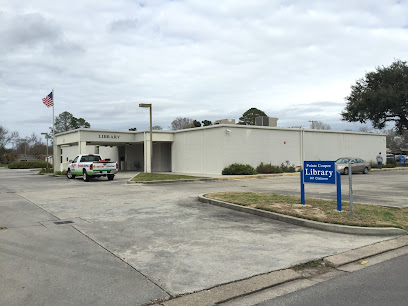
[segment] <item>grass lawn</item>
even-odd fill
[[[203,177],[189,176],[185,175],[167,174],[161,174],[153,173],[153,176],[149,173],[139,173],[138,175],[131,179],[131,181],[138,182],[156,181],[169,180],[179,180],[190,179],[194,179],[205,178]]]
[[[349,213],[349,202],[342,202],[342,212],[337,211],[337,201],[307,198],[305,205],[300,204],[300,197],[269,193],[233,192],[218,193],[206,194],[205,197],[263,210],[279,213],[292,216],[321,222],[356,226],[373,227],[396,227],[408,230],[408,208],[401,209],[353,203],[353,217]]]
[[[6,164],[0,164],[0,167],[8,167],[8,165]]]

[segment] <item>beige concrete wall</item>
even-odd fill
[[[123,143],[125,142],[130,143],[135,142],[136,137],[134,132],[128,132],[120,131],[122,132],[108,131],[98,131],[88,130],[84,129],[86,130],[80,130],[80,133],[81,141],[93,142],[97,142],[101,144],[108,143],[106,144],[119,143],[117,142]]]
[[[79,135],[77,131],[73,132],[68,132],[56,135],[55,140],[57,145],[65,145],[75,143],[77,143],[79,139]]]
[[[224,149],[224,134],[225,128],[220,129],[212,128],[199,128],[195,129],[192,129],[187,132],[180,131],[174,133],[174,141],[172,147],[172,172],[197,173],[219,173],[224,164],[224,154],[222,153]]]
[[[368,161],[374,161],[380,151],[384,157],[386,150],[386,137],[377,134],[361,133],[355,133],[333,132],[330,131],[322,132],[310,130],[305,132],[304,140],[305,156],[305,160],[335,160],[340,157],[359,157]]]
[[[95,150],[95,153],[99,154],[105,159],[109,158],[112,162],[118,162],[119,160],[118,147],[114,146],[103,146],[101,145],[97,147],[100,150]]]
[[[302,138],[301,129],[233,126],[229,125],[220,125],[211,127],[179,131],[174,134],[174,141],[172,149],[172,172],[220,174],[223,168],[235,162],[249,164],[256,168],[261,162],[277,165],[288,162],[297,166],[301,166],[302,156],[301,148]],[[359,133],[307,130],[304,130],[303,142],[304,153],[303,151],[304,160],[335,160],[340,157],[351,155],[372,161],[379,152],[385,152],[386,144],[384,135]]]
[[[171,147],[172,143],[168,142],[158,142],[153,144],[153,172],[171,172],[172,169],[171,164]]]

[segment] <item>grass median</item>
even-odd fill
[[[348,202],[343,202],[342,208],[342,212],[337,211],[337,202],[329,200],[307,198],[305,205],[300,204],[300,197],[270,193],[234,192],[223,192],[219,193],[206,194],[205,197],[249,207],[262,210],[269,211],[305,219],[328,223],[367,227],[396,227],[408,230],[408,208],[401,209],[384,207],[380,206],[354,203],[353,208],[353,216],[350,216]]]
[[[205,177],[190,176],[184,175],[170,174],[166,174],[152,173],[154,174],[146,173],[139,173],[138,175],[131,179],[131,181],[136,182],[140,182],[163,181],[168,181],[187,180],[191,180],[204,178]]]

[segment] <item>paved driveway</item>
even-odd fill
[[[367,237],[330,233],[300,227],[198,202],[196,198],[198,194],[219,191],[248,191],[297,193],[299,177],[285,177],[224,181],[176,183],[157,185],[126,184],[128,174],[121,173],[113,182],[102,178],[86,183],[79,179],[71,180],[40,175],[24,170],[11,170],[0,168],[0,225],[9,229],[0,230],[0,296],[6,297],[7,304],[33,304],[50,305],[60,298],[70,304],[96,303],[101,304],[142,304],[152,300],[205,289],[221,284],[276,270],[387,239],[383,237]],[[331,198],[331,193],[317,187],[308,185],[307,193]],[[371,173],[361,179],[372,178],[376,183],[384,184],[383,174]],[[63,225],[53,224],[57,220],[74,221]],[[356,191],[359,185],[356,174]]]

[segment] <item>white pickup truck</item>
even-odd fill
[[[115,174],[118,170],[118,162],[111,162],[110,159],[102,159],[99,154],[84,154],[82,155],[78,155],[74,160],[70,160],[68,166],[67,171],[67,175],[68,179],[74,179],[77,175],[81,175],[84,181],[88,182],[92,177],[96,177],[107,176],[108,180],[113,180]]]

